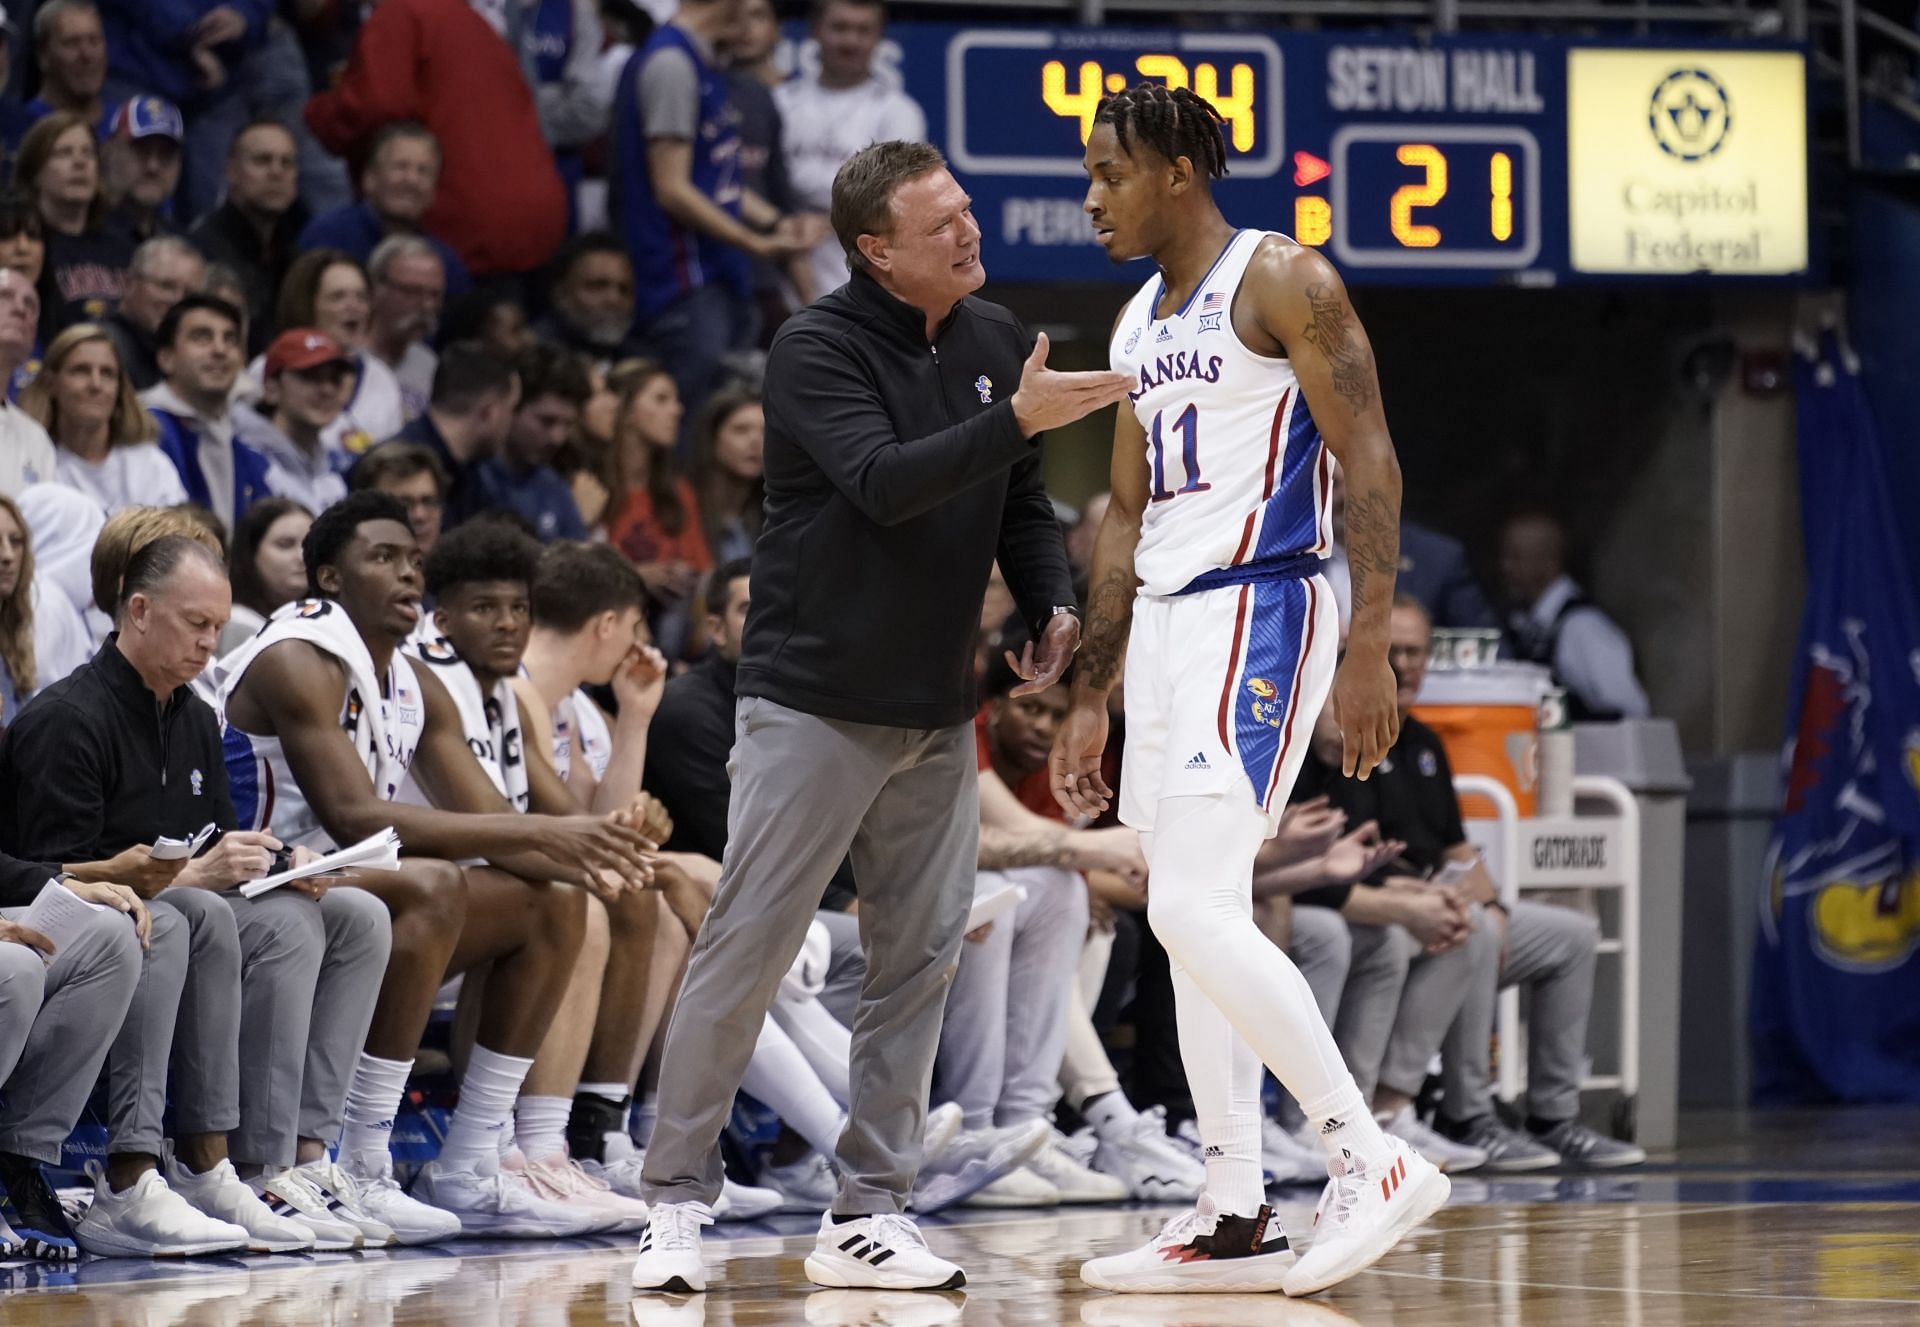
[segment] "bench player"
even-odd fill
[[[1341,722],[1346,772],[1365,777],[1393,744],[1398,720],[1386,644],[1397,557],[1400,481],[1369,344],[1336,273],[1318,253],[1278,234],[1233,228],[1212,199],[1211,181],[1226,173],[1219,114],[1192,91],[1144,83],[1101,101],[1086,144],[1087,212],[1112,261],[1151,257],[1158,269],[1116,319],[1111,366],[1137,379],[1117,417],[1110,504],[1093,549],[1087,634],[1051,767],[1056,796],[1075,814],[1104,812],[1113,794],[1100,775],[1109,692],[1126,674],[1127,739],[1119,815],[1139,831],[1151,865],[1149,920],[1172,962],[1182,1056],[1195,1099],[1209,1182],[1197,1205],[1142,1248],[1086,1264],[1086,1282],[1110,1290],[1316,1292],[1368,1267],[1447,1199],[1448,1180],[1375,1124],[1297,968],[1257,929],[1250,912],[1255,852],[1274,832],[1328,694]],[[1330,1176],[1310,1250],[1297,1260],[1264,1198],[1260,1145],[1262,1061],[1296,1097],[1326,1149]],[[1328,489],[1335,460],[1345,472],[1353,618],[1343,661],[1332,594],[1317,570],[1329,548]]]

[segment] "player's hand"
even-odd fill
[[[1327,797],[1320,796],[1287,806],[1281,818],[1276,839],[1287,862],[1300,861],[1323,854],[1333,847],[1345,826],[1345,811],[1332,807]]]
[[[1420,944],[1425,952],[1432,954],[1444,953],[1464,942],[1467,929],[1446,891],[1430,890],[1417,880],[1396,877],[1382,887],[1392,890],[1396,898],[1398,921]]]
[[[640,830],[645,837],[658,844],[664,844],[671,838],[674,826],[671,817],[663,803],[651,794],[641,790],[623,811],[628,823]]]
[[[1113,792],[1102,776],[1101,765],[1108,734],[1109,722],[1103,698],[1096,697],[1086,700],[1076,698],[1061,726],[1049,756],[1050,785],[1057,802],[1071,814],[1097,817],[1111,806]]]
[[[69,875],[83,881],[113,883],[127,886],[142,899],[151,898],[174,883],[188,863],[187,858],[161,859],[154,858],[149,844],[136,844],[103,861],[69,864],[63,868]]]
[[[255,831],[230,831],[223,835],[214,847],[188,863],[176,878],[175,883],[182,886],[223,890],[244,882],[264,877],[272,871],[274,854],[281,849],[283,843],[270,833]]]
[[[1015,697],[1039,693],[1058,683],[1081,642],[1080,620],[1071,613],[1057,613],[1049,621],[1038,643],[1028,640],[1021,656],[1017,657],[1009,650],[1004,652],[1008,664],[1023,681],[1009,693]]]
[[[1062,372],[1049,369],[1046,364],[1050,340],[1044,332],[1039,334],[1033,350],[1024,365],[1019,385],[1011,399],[1016,422],[1022,434],[1030,438],[1049,429],[1063,426],[1125,398],[1134,384],[1131,375],[1108,371]]]
[[[658,846],[618,815],[526,816],[534,848],[578,873],[568,882],[594,889],[599,871],[608,871],[637,886],[650,879],[653,867],[650,855]]]
[[[1396,700],[1396,679],[1385,657],[1351,649],[1335,674],[1331,698],[1342,734],[1342,768],[1344,775],[1365,781],[1397,741],[1400,723]]]
[[[651,645],[635,645],[627,654],[613,676],[611,684],[622,718],[631,713],[649,720],[656,711],[662,697],[669,667],[662,653]]]
[[[78,897],[89,903],[104,905],[126,913],[133,922],[142,948],[147,948],[151,929],[151,916],[140,894],[131,887],[121,884],[82,881],[69,878],[65,883],[66,887]]]
[[[49,959],[57,952],[54,942],[42,932],[19,923],[0,920],[0,943],[18,943],[29,947],[40,953],[45,959]]]
[[[1366,879],[1382,866],[1403,852],[1406,846],[1403,841],[1381,838],[1377,822],[1370,820],[1335,842],[1321,857],[1322,879],[1329,884],[1352,884]]]
[[[1110,828],[1076,831],[1070,840],[1076,852],[1076,861],[1082,870],[1109,872],[1135,886],[1144,886],[1148,865],[1142,852],[1137,831],[1122,825]]]

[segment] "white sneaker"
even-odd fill
[[[810,1151],[796,1161],[785,1165],[769,1165],[763,1168],[759,1177],[766,1188],[781,1195],[783,1201],[780,1211],[818,1213],[828,1210],[838,1191],[839,1181],[828,1159],[817,1151]]]
[[[922,1168],[927,1167],[943,1154],[962,1130],[964,1122],[964,1112],[958,1103],[948,1102],[929,1110],[926,1119],[923,1147]]]
[[[394,1176],[391,1155],[383,1152],[375,1158],[353,1156],[340,1168],[341,1176],[356,1187],[356,1207],[366,1216],[392,1230],[396,1242],[403,1246],[422,1246],[456,1238],[464,1232],[459,1216],[415,1199],[400,1188]]]
[[[1446,1138],[1420,1121],[1412,1106],[1408,1104],[1390,1119],[1381,1122],[1382,1131],[1405,1142],[1440,1171],[1449,1174],[1470,1171],[1486,1164],[1488,1156],[1482,1149]]]
[[[643,1197],[643,1174],[645,1155],[625,1134],[608,1136],[604,1146],[603,1160],[597,1161],[582,1159],[578,1163],[588,1175],[607,1184],[614,1193],[637,1200]]]
[[[24,1242],[7,1222],[4,1215],[0,1215],[0,1259],[12,1259],[23,1255],[25,1246]]]
[[[822,1289],[809,1294],[804,1307],[805,1321],[811,1327],[915,1327],[940,1327],[961,1321],[966,1299],[964,1295],[929,1294],[921,1291],[893,1291]]]
[[[309,1250],[316,1246],[315,1232],[299,1221],[274,1213],[236,1173],[226,1158],[205,1173],[193,1174],[172,1155],[165,1159],[168,1186],[199,1211],[215,1219],[241,1227],[248,1233],[248,1250],[255,1253],[288,1253]]]
[[[1262,1119],[1262,1164],[1271,1184],[1320,1183],[1326,1172],[1326,1159],[1322,1149],[1306,1147],[1271,1116]]]
[[[364,1237],[358,1227],[333,1214],[326,1199],[293,1167],[264,1172],[246,1183],[260,1201],[277,1216],[295,1221],[313,1232],[315,1252],[345,1252],[364,1246]]]
[[[1194,1209],[1174,1217],[1146,1244],[1122,1254],[1091,1260],[1081,1267],[1082,1281],[1097,1289],[1142,1293],[1208,1292],[1213,1293],[1260,1293],[1280,1290],[1296,1259],[1271,1207],[1263,1205],[1254,1216],[1222,1215],[1210,1195],[1201,1195]]]
[[[701,1249],[701,1228],[714,1222],[713,1212],[705,1203],[657,1203],[652,1206],[648,1225],[639,1238],[639,1255],[632,1270],[631,1282],[633,1290],[693,1294],[706,1290],[705,1264]]]
[[[146,1172],[123,1193],[114,1193],[102,1173],[94,1173],[95,1191],[93,1202],[75,1228],[76,1241],[85,1252],[99,1257],[185,1257],[246,1250],[251,1238],[246,1228],[207,1216],[169,1188],[157,1170]]]
[[[1093,1204],[1126,1201],[1130,1196],[1128,1185],[1116,1178],[1092,1169],[1069,1150],[1067,1139],[1056,1130],[1048,1143],[1028,1164],[1027,1169],[1052,1185],[1059,1194],[1058,1201],[1064,1204]]]
[[[1343,1281],[1375,1263],[1409,1231],[1426,1220],[1446,1202],[1452,1187],[1447,1177],[1398,1138],[1389,1138],[1390,1152],[1386,1160],[1364,1167],[1351,1158],[1329,1162],[1330,1180],[1314,1220],[1313,1243],[1285,1279],[1284,1292],[1292,1297],[1312,1294]]]
[[[364,1209],[361,1188],[330,1156],[325,1155],[295,1168],[301,1179],[325,1202],[328,1212],[336,1219],[354,1227],[361,1234],[361,1248],[376,1248],[394,1245],[400,1242],[393,1227],[375,1218]]]
[[[965,1275],[957,1265],[931,1253],[914,1222],[904,1215],[882,1214],[836,1223],[830,1213],[823,1215],[815,1249],[803,1263],[807,1276],[816,1285],[839,1289],[859,1288],[889,1290],[955,1290],[965,1285]]]
[[[785,1199],[773,1190],[738,1183],[723,1176],[723,1191],[711,1210],[716,1221],[745,1222],[758,1220],[777,1213]]]
[[[577,1209],[582,1215],[598,1219],[592,1233],[630,1234],[643,1230],[648,1218],[648,1207],[640,1200],[615,1193],[605,1181],[590,1175],[564,1150],[554,1156],[537,1161],[528,1160],[516,1151],[514,1158],[535,1195]]]
[[[916,1210],[927,1214],[961,1202],[1002,1176],[1028,1163],[1051,1138],[1051,1127],[1043,1120],[1035,1120],[1010,1128],[963,1131],[947,1147],[931,1170],[924,1167],[914,1186],[911,1200]]]
[[[1159,1106],[1140,1113],[1130,1128],[1111,1137],[1102,1137],[1097,1140],[1092,1162],[1093,1168],[1123,1182],[1134,1200],[1149,1202],[1194,1202],[1205,1187],[1205,1166],[1174,1144],[1165,1131],[1164,1114]]]
[[[1062,1201],[1059,1189],[1039,1174],[1029,1165],[1012,1170],[982,1187],[961,1202],[963,1206],[990,1208],[1031,1208],[1056,1206]],[[1044,1155],[1048,1149],[1042,1148],[1040,1155]]]
[[[501,1238],[570,1238],[592,1232],[600,1218],[577,1208],[538,1196],[523,1175],[499,1168],[488,1174],[446,1168],[437,1160],[423,1167],[411,1190],[416,1198],[457,1217],[465,1234]]]

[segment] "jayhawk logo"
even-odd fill
[[[978,394],[982,404],[992,404],[992,381],[987,375],[983,374],[978,377],[973,385]]]
[[[1913,796],[1920,788],[1920,730],[1907,731],[1900,742],[1899,767],[1905,782],[1881,781],[1869,736],[1874,684],[1861,621],[1844,620],[1836,647],[1822,643],[1812,646],[1798,721],[1788,749],[1782,828],[1771,847],[1768,876],[1770,888],[1769,932],[1776,928],[1789,899],[1810,895],[1807,924],[1817,953],[1832,966],[1854,972],[1877,972],[1899,966],[1920,949],[1920,869],[1906,856],[1901,839],[1889,830],[1885,796]]]
[[[1284,708],[1278,701],[1278,689],[1270,680],[1258,677],[1247,679],[1246,688],[1253,698],[1250,704],[1251,714],[1255,721],[1274,728],[1280,728],[1284,721]]]

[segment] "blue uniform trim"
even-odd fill
[[[1202,573],[1173,594],[1184,595],[1231,586],[1254,585],[1302,580],[1319,573],[1323,560],[1318,554],[1302,552],[1284,555],[1276,558],[1264,558]]]
[[[228,776],[230,794],[238,825],[247,829],[262,829],[259,778],[259,766],[248,734],[229,724],[223,733],[222,742]]]
[[[1313,717],[1297,715],[1299,688],[1311,639],[1318,591],[1307,578],[1294,578],[1260,580],[1242,588],[1242,610],[1247,616],[1245,658],[1236,676],[1230,680],[1234,750],[1263,808],[1271,810],[1277,790],[1274,785],[1282,759],[1295,743],[1306,740]]]

